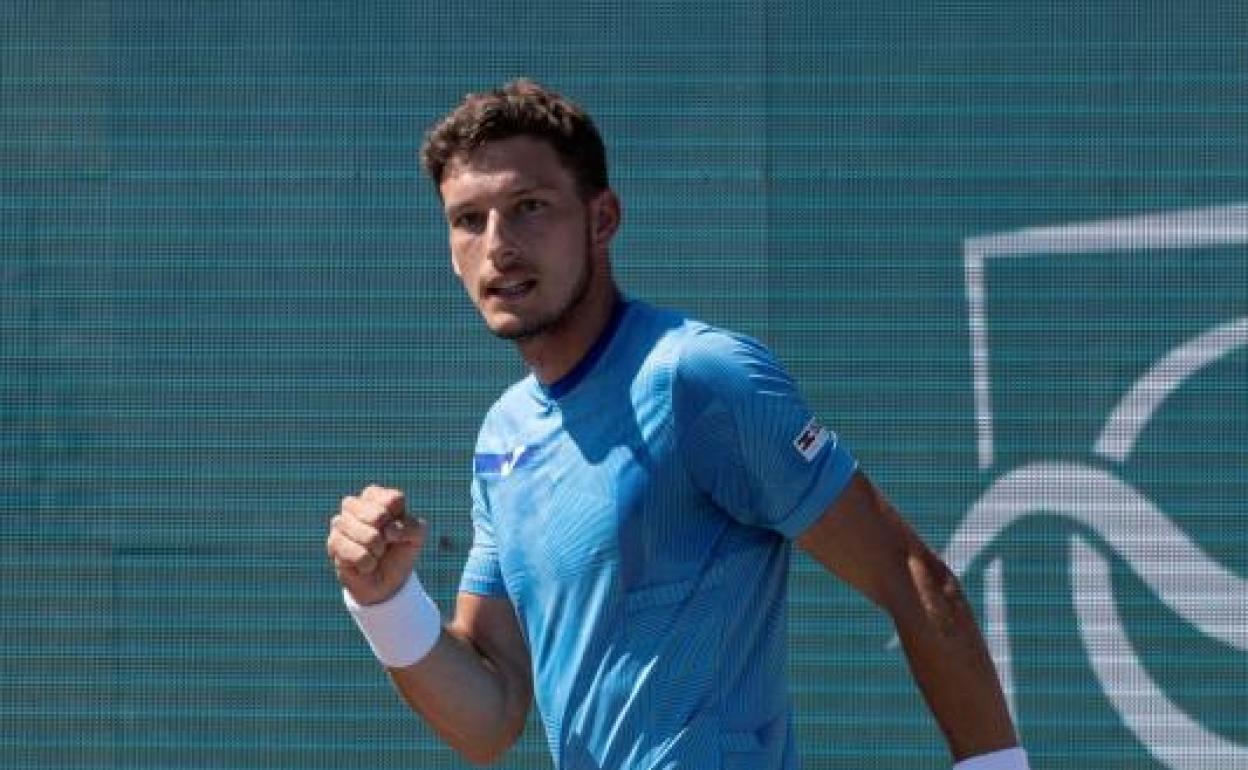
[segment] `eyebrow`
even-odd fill
[[[557,192],[559,189],[552,185],[539,182],[535,182],[505,193],[507,197],[512,198],[522,197],[535,192]],[[445,212],[448,217],[453,216],[458,213],[463,209],[471,206],[471,202],[465,201],[446,207]]]

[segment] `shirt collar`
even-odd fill
[[[615,295],[611,314],[603,330],[582,359],[565,375],[554,382],[544,385],[538,382],[538,386],[545,397],[554,400],[561,399],[573,390],[590,372],[606,350],[618,329],[628,303],[623,297]]]

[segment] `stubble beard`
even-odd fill
[[[566,302],[544,315],[537,317],[515,329],[505,330],[491,330],[494,335],[501,339],[517,342],[528,341],[558,328],[567,322],[583,303],[588,295],[595,269],[592,246],[592,240],[587,226],[584,240],[583,257],[578,277]]]

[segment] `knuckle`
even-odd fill
[[[373,515],[373,519],[369,522],[375,524],[382,521],[390,515],[390,510],[388,505],[384,503],[374,503],[371,511]]]
[[[350,498],[351,503],[343,508],[342,515],[351,521],[372,525],[385,511],[371,501],[361,498]]]
[[[362,546],[370,552],[377,553],[379,549],[384,548],[385,542],[381,531],[370,528],[367,532],[363,534],[359,541]]]
[[[403,501],[403,493],[398,489],[376,485],[369,485],[362,494],[362,497],[383,507],[389,509],[396,501]]]
[[[349,558],[351,550],[351,542],[334,532],[327,540],[327,551],[332,560],[339,561]]]

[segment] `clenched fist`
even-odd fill
[[[426,529],[423,521],[410,519],[406,516],[404,495],[401,491],[377,486],[368,486],[357,496],[343,497],[338,514],[332,517],[327,542],[327,550],[341,584],[361,606],[384,602],[400,589],[411,574],[419,551],[424,542]]]

